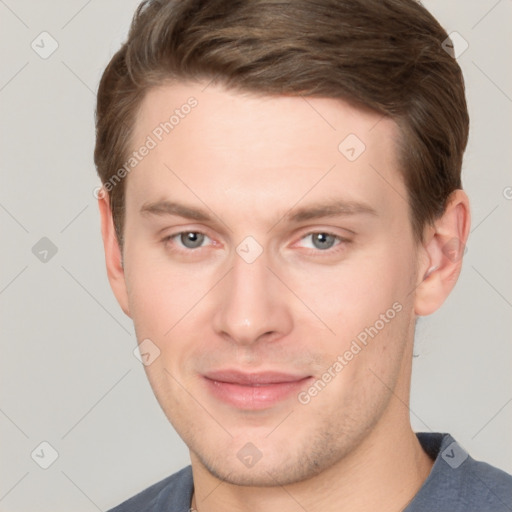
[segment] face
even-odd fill
[[[228,482],[252,485],[281,485],[302,480],[327,469],[349,455],[384,422],[394,420],[389,392],[407,378],[414,323],[413,291],[418,272],[417,257],[406,200],[407,192],[398,170],[395,143],[398,132],[394,122],[336,100],[293,97],[257,97],[203,84],[183,84],[153,89],[145,98],[137,120],[133,146],[139,148],[151,138],[155,143],[127,177],[124,257],[125,309],[134,320],[138,341],[146,343],[154,360],[144,368],[163,411],[190,449],[193,460]],[[180,108],[171,130],[167,134],[161,124]],[[196,98],[192,108],[182,108],[190,97]]]

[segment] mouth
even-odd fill
[[[247,373],[236,370],[226,370],[207,373],[203,375],[204,381],[210,394],[216,399],[242,410],[258,410],[265,409],[284,401],[297,394],[313,376],[274,372]]]

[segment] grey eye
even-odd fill
[[[190,249],[194,249],[200,247],[203,243],[205,238],[204,234],[196,232],[185,232],[180,234],[180,241],[183,246]]]
[[[333,247],[337,239],[337,237],[333,235],[326,233],[314,233],[311,234],[313,246],[318,249],[329,249]]]

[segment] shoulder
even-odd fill
[[[461,473],[461,488],[466,497],[467,505],[466,510],[491,511],[506,511],[510,512],[512,504],[512,476],[503,471],[484,462],[477,461],[468,456],[467,464]]]
[[[110,510],[107,512],[188,512],[190,507],[190,501],[193,489],[193,482],[191,466],[187,466],[178,472],[154,484]]]
[[[406,510],[408,512],[420,512],[425,510],[477,512],[510,512],[512,500],[512,476],[501,470],[488,464],[474,459],[448,434],[422,434],[417,435],[425,451],[435,460],[434,465],[429,476],[412,502]]]

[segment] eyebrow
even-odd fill
[[[185,205],[181,203],[165,200],[149,203],[145,203],[141,208],[140,212],[144,215],[158,215],[156,216],[171,215],[178,216],[189,219],[200,221],[211,221],[211,216],[203,210]]]
[[[320,203],[297,209],[294,213],[289,213],[284,217],[291,222],[301,222],[319,218],[340,216],[362,214],[377,216],[377,211],[369,205],[360,202],[339,200],[335,200],[333,201],[327,201]]]
[[[286,220],[291,223],[297,223],[320,218],[363,214],[377,216],[377,211],[369,205],[364,203],[352,201],[338,200],[326,201],[295,209],[292,209],[280,217],[279,224],[282,220]],[[142,215],[158,215],[156,216],[171,215],[178,216],[192,220],[204,222],[213,221],[212,216],[206,211],[199,208],[188,206],[178,202],[166,200],[162,200],[156,202],[146,203],[142,206],[140,211]]]

